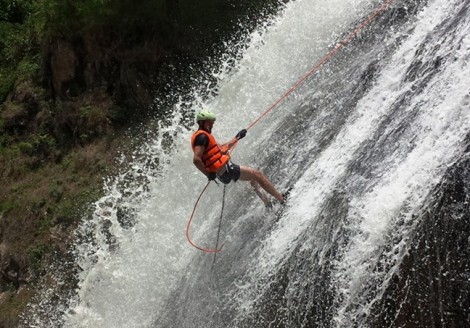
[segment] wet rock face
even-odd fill
[[[17,261],[12,257],[10,257],[10,259],[6,261],[2,264],[1,272],[3,280],[6,284],[12,284],[17,290],[19,287],[19,275],[20,267]]]
[[[468,327],[470,322],[470,154],[467,148],[467,152],[459,162],[449,169],[443,181],[434,192],[431,204],[424,212],[421,222],[408,254],[401,265],[400,274],[396,276],[379,304],[374,308],[377,316],[372,322],[371,327]]]
[[[128,123],[129,117],[137,116],[152,103],[155,96],[155,88],[154,81],[162,64],[164,53],[162,46],[155,41],[150,41],[140,45],[129,43],[115,36],[96,30],[74,40],[58,40],[49,46],[46,61],[50,77],[48,83],[52,97],[65,103],[67,108],[76,104],[81,107],[91,97],[91,104],[101,104],[103,91],[111,101],[111,105],[106,107],[104,113],[113,123],[122,124]]]
[[[40,92],[32,85],[30,81],[23,81],[17,85],[15,89],[4,103],[0,105],[0,119],[3,123],[0,127],[0,131],[12,135],[19,135],[27,133],[30,126],[36,115],[40,110],[39,100],[41,96]]]
[[[76,78],[76,70],[78,66],[79,62],[78,58],[75,51],[74,47],[71,43],[64,41],[58,40],[51,50],[51,56],[50,60],[52,77],[52,82],[54,90],[57,95],[64,95],[69,91],[66,84]]]
[[[25,267],[25,260],[14,255],[10,250],[6,243],[0,243],[0,293],[7,291],[16,290],[20,289],[20,284],[27,283],[29,279],[27,277],[27,271]]]

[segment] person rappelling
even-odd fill
[[[235,164],[230,159],[230,150],[235,146],[238,141],[246,136],[247,130],[244,129],[237,133],[234,139],[225,144],[219,145],[214,137],[211,133],[216,117],[214,113],[208,110],[204,109],[197,113],[196,118],[199,128],[192,136],[191,143],[194,154],[193,161],[194,165],[211,181],[217,179],[223,183],[228,184],[232,181],[249,181],[253,187],[256,193],[268,207],[271,203],[265,194],[261,191],[259,186],[276,199],[283,204],[285,201],[285,196],[278,192],[274,186],[263,173],[252,168]]]
[[[279,193],[270,181],[259,171],[248,167],[236,165],[230,161],[230,152],[240,139],[246,136],[247,130],[250,129],[269,113],[311,76],[316,72],[332,57],[355,37],[376,17],[387,8],[389,7],[393,0],[386,0],[381,7],[376,10],[370,15],[355,29],[329,52],[313,67],[308,72],[302,76],[281,96],[270,106],[264,111],[246,128],[237,133],[234,139],[225,144],[219,145],[211,133],[213,125],[216,119],[215,114],[208,110],[204,109],[198,112],[196,118],[199,128],[192,136],[191,143],[194,154],[193,163],[209,180],[197,199],[186,227],[186,237],[189,243],[194,247],[202,251],[209,253],[219,253],[223,248],[218,246],[218,235],[217,240],[216,247],[211,249],[198,246],[191,240],[189,230],[199,201],[209,185],[211,181],[217,179],[226,185],[233,181],[250,181],[256,193],[266,205],[270,207],[271,203],[267,197],[259,188],[260,187],[275,198],[284,205],[291,188],[284,194]],[[223,212],[223,200],[220,223],[222,222]],[[225,199],[225,186],[224,189],[224,195],[223,199]],[[280,209],[280,211],[284,209],[283,205]],[[276,215],[282,212],[277,211]]]

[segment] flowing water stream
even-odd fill
[[[220,237],[224,250],[215,257],[196,250],[185,241],[185,226],[195,202],[206,181],[193,165],[189,140],[195,126],[186,119],[202,106],[210,107],[218,116],[212,133],[221,141],[230,139],[282,94],[382,2],[361,0],[297,0],[289,3],[271,23],[251,34],[240,58],[233,69],[222,68],[213,73],[218,80],[215,95],[204,98],[194,91],[192,104],[176,104],[171,119],[148,132],[148,138],[134,154],[132,169],[107,183],[107,194],[97,204],[93,217],[85,221],[79,231],[82,242],[77,245],[76,254],[80,266],[79,289],[54,325],[64,327],[392,327],[461,327],[470,324],[470,313],[463,300],[451,318],[439,303],[449,296],[442,289],[436,302],[441,318],[429,326],[425,317],[401,317],[411,305],[404,296],[391,287],[402,273],[414,266],[406,257],[419,246],[420,231],[429,219],[426,215],[439,201],[438,192],[449,171],[467,156],[470,128],[470,0],[397,1],[271,113],[258,123],[239,144],[233,156],[233,162],[261,169],[281,191],[292,188],[288,204],[280,214],[267,210],[246,183],[236,182],[228,186]],[[222,188],[212,184],[198,207],[191,231],[192,238],[199,244],[212,248],[216,241],[222,198]],[[468,215],[468,187],[464,182],[461,215]],[[469,279],[460,281],[461,290],[470,290]],[[463,235],[462,247],[470,251],[468,235]],[[469,266],[460,269],[463,276],[470,277]],[[41,327],[44,323],[37,319],[29,325]],[[439,279],[451,279],[440,273]]]

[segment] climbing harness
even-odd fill
[[[332,57],[342,48],[353,39],[368,25],[378,16],[389,7],[394,0],[388,0],[383,2],[381,6],[373,12],[355,29],[345,38],[341,41],[329,52],[310,70],[297,80],[297,82],[290,88],[270,106],[257,117],[254,121],[250,123],[246,130],[250,129],[287,97],[312,75],[316,72]],[[224,188],[224,196],[217,238],[216,248],[212,249],[203,248],[196,245],[192,242],[189,236],[189,228],[193,218],[196,209],[200,199],[211,182],[209,181],[204,188],[197,200],[194,207],[186,228],[186,235],[187,239],[192,246],[202,251],[209,253],[217,253],[222,250],[223,245],[218,248],[219,236],[225,197],[225,185]],[[229,142],[234,144],[227,150],[231,154],[239,142],[236,138]],[[212,265],[214,265],[215,259],[215,254],[214,255],[214,260]]]

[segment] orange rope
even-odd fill
[[[192,220],[194,216],[195,211],[200,200],[202,196],[208,187],[211,181],[208,181],[208,182],[200,194],[195,204],[191,215],[186,227],[186,237],[189,243],[195,248],[207,253],[217,253],[221,251],[223,246],[223,244],[217,249],[211,249],[205,248],[198,246],[194,243],[192,241],[189,234],[189,231]]]

